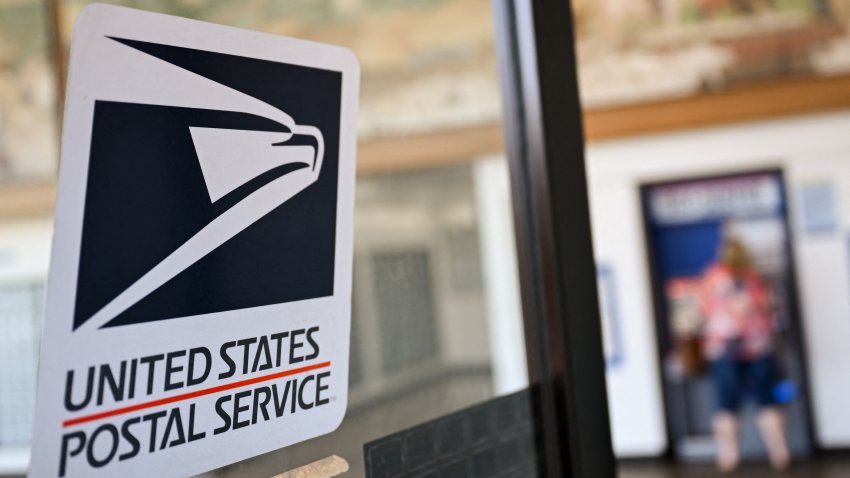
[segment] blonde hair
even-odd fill
[[[746,248],[741,241],[735,238],[726,238],[721,245],[719,253],[719,261],[730,269],[736,275],[742,274],[750,270],[752,266],[750,255]]]

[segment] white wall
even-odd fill
[[[500,395],[511,393],[528,387],[528,379],[517,262],[507,161],[501,156],[477,160],[473,168],[485,296],[487,301],[488,329],[492,368],[494,393]]]
[[[615,290],[607,292],[616,302],[617,318],[604,318],[608,324],[615,322],[620,329],[621,357],[615,362],[608,362],[607,382],[614,449],[618,456],[641,456],[662,454],[667,443],[662,402],[651,301],[651,294],[644,252],[639,195],[630,178],[620,177],[596,177],[592,175],[591,212],[594,230],[596,263],[607,268],[615,283]],[[606,343],[606,352],[611,346]]]
[[[811,397],[818,445],[828,448],[850,446],[850,319],[850,207],[846,207],[850,194],[850,112],[835,113],[598,143],[588,149],[588,176],[597,260],[609,266],[617,276],[620,315],[622,320],[625,360],[608,370],[608,382],[615,450],[621,456],[641,456],[658,454],[666,447],[666,440],[647,262],[638,189],[642,183],[696,176],[777,167],[784,171],[791,213],[794,252],[809,366]],[[835,191],[838,225],[833,233],[812,235],[801,229],[800,188],[812,184],[828,184]]]

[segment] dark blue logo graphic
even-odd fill
[[[340,116],[342,76],[340,72],[127,39],[112,38],[146,60],[174,65],[174,75],[190,75],[202,82],[211,82],[224,91],[258,100],[280,113],[269,117],[238,111],[104,100],[95,101],[74,319],[74,326],[113,327],[323,297],[333,295]]]

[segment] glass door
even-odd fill
[[[117,0],[109,3],[344,46],[353,50],[362,67],[355,219],[354,286],[348,411],[340,427],[333,433],[211,472],[208,476],[268,477],[330,457],[353,476],[613,476],[601,347],[583,158],[583,144],[572,47],[572,22],[569,1],[433,0],[248,0]],[[60,59],[66,57],[72,25],[87,0],[50,0],[48,26]],[[63,75],[61,60],[54,67]]]

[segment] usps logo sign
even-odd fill
[[[30,475],[36,477],[93,476],[184,476],[202,472],[334,431],[342,421],[346,409],[350,320],[355,133],[359,70],[353,55],[345,49],[116,7],[97,5],[84,9],[76,25],[71,52],[54,240],[42,347]]]

